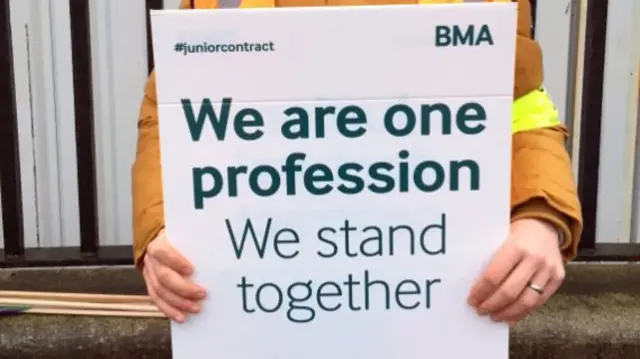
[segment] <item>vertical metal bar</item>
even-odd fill
[[[44,56],[37,52],[41,40],[36,30],[40,24],[40,7],[35,2],[20,0],[9,0],[12,43],[12,57],[13,63],[14,89],[18,128],[18,134],[17,138],[20,168],[22,213],[24,245],[25,249],[36,248],[40,245],[40,227],[39,196],[37,181],[37,172],[40,167],[37,159],[38,149],[47,145],[38,131],[38,123],[41,119],[47,126],[49,117],[45,117],[40,110],[44,110],[35,94],[48,91],[39,80],[39,71],[45,70],[35,64]],[[4,54],[4,49],[0,49],[0,53]]]
[[[56,154],[50,158],[56,161],[56,165],[49,167],[56,172],[50,172],[49,180],[57,185],[57,196],[51,196],[50,201],[57,201],[51,204],[51,220],[59,222],[59,234],[49,236],[46,232],[41,231],[40,241],[42,246],[71,246],[76,247],[80,245],[78,177],[76,171],[72,170],[77,168],[77,151],[75,137],[75,111],[73,87],[73,71],[71,45],[71,23],[69,3],[57,0],[49,0],[49,9],[51,42],[51,71],[53,88],[49,96],[53,96],[54,102],[54,108],[51,114],[55,121],[55,132]],[[50,223],[51,228],[56,228],[55,223]],[[39,116],[44,120],[49,116]],[[51,129],[51,125],[45,124]]]
[[[632,211],[633,215],[632,219],[631,242],[634,243],[640,243],[640,140],[636,141],[635,161],[634,178],[633,210]],[[636,122],[638,125],[636,131],[637,138],[640,139],[640,62],[639,60],[638,66],[635,72],[635,76],[637,85],[637,93]],[[636,28],[640,28],[640,19],[636,19]],[[636,37],[640,37],[638,34],[639,30],[635,30],[638,31],[634,33]],[[636,43],[640,43],[636,39]],[[640,48],[636,50],[640,52]]]
[[[531,15],[532,19],[531,20],[532,25],[531,28],[531,36],[535,38],[535,33],[537,17],[537,0],[530,0],[531,8]]]
[[[636,139],[637,84],[634,74],[637,70],[639,60],[637,56],[639,43],[634,23],[639,15],[640,4],[636,1],[609,1],[607,13],[607,26],[602,106],[602,126],[598,199],[597,227],[596,238],[598,242],[630,242],[631,230]]]
[[[80,235],[80,242],[81,252],[94,255],[99,249],[99,242],[96,175],[94,133],[94,117],[90,31],[89,2],[85,0],[69,0],[71,24],[71,49],[72,53],[76,140],[79,201]]]
[[[24,252],[24,235],[22,205],[22,193],[18,141],[18,129],[14,82],[13,58],[9,0],[0,0],[0,52],[4,54],[0,59],[0,198],[2,202],[2,216],[5,256],[22,256]]]
[[[130,166],[135,156],[137,120],[140,104],[140,96],[147,80],[147,39],[144,2],[90,0],[90,4],[94,107],[95,111],[95,135],[97,187],[98,219],[101,253],[109,246],[120,244],[131,244],[132,223],[131,212],[131,197],[128,190],[131,186]]]
[[[569,49],[566,91],[565,108],[565,124],[570,129],[574,128],[575,108],[575,94],[577,77],[581,76],[578,72],[580,68],[577,64],[577,57],[579,36],[580,14],[580,6],[581,0],[571,0],[569,34]],[[570,153],[572,153],[573,140],[572,142],[571,138],[567,145]]]
[[[147,41],[147,53],[148,73],[152,73],[154,66],[153,50],[152,37],[152,33],[150,17],[150,10],[158,10],[163,9],[164,5],[163,0],[145,0],[145,13],[146,19]]]
[[[536,5],[536,18],[535,39],[540,44],[543,54],[544,82],[544,86],[552,98],[557,108],[561,121],[566,124],[567,119],[566,102],[570,68],[569,69],[570,53],[571,19],[570,9],[566,1],[539,1]]]
[[[626,163],[631,162],[634,168],[633,174],[631,216],[629,220],[631,228],[630,239],[631,243],[640,243],[640,3],[634,1],[630,3],[622,3],[627,5],[626,9],[618,9],[618,13],[624,10],[627,23],[626,28],[622,28],[616,37],[616,45],[620,58],[614,59],[617,63],[618,71],[617,78],[622,81],[618,95],[615,100],[619,102],[611,105],[611,116],[616,117],[616,111],[625,111],[620,121],[627,124],[627,128],[632,124],[636,127],[635,134],[635,148],[629,148],[631,144],[627,144],[629,151],[626,155]],[[625,56],[624,46],[630,46]],[[615,118],[609,121],[619,120]]]
[[[633,217],[632,217],[631,240],[632,243],[640,243],[640,140],[636,142],[634,177],[633,205],[632,210]],[[638,125],[636,131],[637,138],[640,139],[640,62],[635,76],[637,80],[638,93],[636,113],[636,121]]]
[[[580,181],[578,170],[579,164],[578,158],[581,150],[580,135],[579,136],[582,123],[581,110],[583,105],[582,96],[582,90],[584,86],[585,39],[585,35],[587,26],[587,16],[588,0],[576,0],[572,11],[571,40],[571,48],[569,68],[572,69],[570,79],[568,86],[567,107],[567,125],[571,133],[570,140],[568,147],[572,158],[574,175],[577,181]]]
[[[596,237],[596,224],[598,197],[601,129],[603,81],[607,19],[608,0],[588,0],[584,71],[584,86],[582,92],[582,121],[580,135],[581,150],[579,156],[578,175],[580,179],[578,189],[582,204],[584,227],[582,239],[580,245],[582,249],[595,249]]]

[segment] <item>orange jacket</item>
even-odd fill
[[[512,174],[511,197],[512,220],[524,218],[534,218],[550,221],[564,234],[561,248],[564,259],[569,260],[575,258],[582,227],[581,210],[572,173],[569,156],[564,145],[569,132],[563,125],[514,133],[512,141]],[[134,234],[134,257],[139,269],[147,246],[163,228],[164,224],[156,96],[155,77],[152,73],[147,82],[138,120],[138,138],[136,159],[132,169],[133,220]],[[528,0],[519,0],[515,74],[514,99],[541,88],[543,82],[541,48],[530,36],[531,10]],[[276,0],[277,7],[300,6],[387,4],[411,3],[417,0]],[[182,0],[180,8],[189,8],[193,3],[196,8],[216,8],[216,0]]]

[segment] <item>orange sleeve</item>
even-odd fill
[[[568,133],[562,125],[549,128],[526,131],[513,135],[511,205],[512,203],[512,221],[523,218],[535,218],[547,221],[554,225],[561,231],[563,239],[561,246],[563,257],[567,262],[576,256],[582,228],[582,213],[573,176],[570,159],[564,144]]]
[[[561,251],[564,259],[568,261],[575,258],[582,230],[582,217],[581,208],[573,175],[570,158],[565,146],[568,135],[566,127],[562,125],[526,131],[514,134],[512,141],[512,180],[511,197],[512,221],[522,218],[535,218],[547,221],[556,226],[562,233]],[[539,44],[530,37],[531,20],[531,7],[528,0],[518,0],[518,29],[516,51],[514,97],[518,98],[532,91],[539,89],[543,84],[543,75],[542,54]]]
[[[138,117],[138,133],[136,155],[132,168],[133,243],[134,261],[138,269],[142,269],[142,260],[148,245],[164,227],[163,199],[160,158],[158,118],[158,112],[156,96],[155,72],[152,72],[146,83]],[[178,8],[185,9],[190,7],[190,0],[182,0]]]
[[[137,267],[142,269],[142,260],[148,245],[164,227],[163,199],[161,173],[159,141],[158,112],[156,98],[155,73],[152,73],[147,82],[141,106],[138,122],[138,134],[136,156],[132,169],[133,234],[134,261]]]

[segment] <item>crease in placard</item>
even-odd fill
[[[407,101],[426,100],[438,100],[438,102],[455,101],[467,99],[484,100],[503,99],[507,97],[512,98],[512,94],[494,94],[496,95],[457,96],[419,97],[397,97],[350,99],[327,98],[315,99],[303,99],[297,98],[290,101],[276,100],[237,100],[233,99],[233,96],[225,96],[228,98],[232,98],[234,104],[263,104],[268,105],[294,103],[321,103],[325,102],[330,103],[352,103],[365,102],[394,101],[401,103]],[[182,106],[181,102],[158,102],[158,106]],[[222,104],[222,101],[215,101],[210,97],[202,97],[210,100],[212,104]],[[200,104],[204,101],[197,101],[191,100],[191,104]]]
[[[320,104],[325,106],[332,105],[366,105],[365,101],[355,100],[320,100],[314,101],[310,100],[298,101],[300,100],[290,101],[268,101],[264,102],[258,101],[237,101],[231,97],[232,101],[231,105],[235,107],[242,105],[243,106],[258,106],[262,105],[272,107],[282,104],[283,108],[294,106],[306,105],[310,106],[314,104]],[[394,102],[393,99],[380,99],[378,100],[369,100],[366,102],[388,101],[389,103],[400,104],[406,104],[421,99],[402,99]],[[476,102],[481,102],[487,100],[502,100],[507,96],[487,97],[470,97],[469,100]],[[156,106],[159,108],[166,108],[183,107],[182,103],[172,102],[170,103],[160,103]],[[445,99],[444,100],[432,101],[427,101],[425,100],[423,104],[430,104],[432,105],[442,103],[447,104],[453,101]],[[204,101],[198,100],[191,100],[190,105],[202,105]],[[214,100],[209,98],[212,105],[222,105],[223,101]],[[464,98],[457,98],[454,101],[464,102]]]

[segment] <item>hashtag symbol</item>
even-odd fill
[[[186,43],[182,42],[178,43],[177,42],[174,46],[174,51],[177,52],[182,53],[184,50],[186,46]]]

